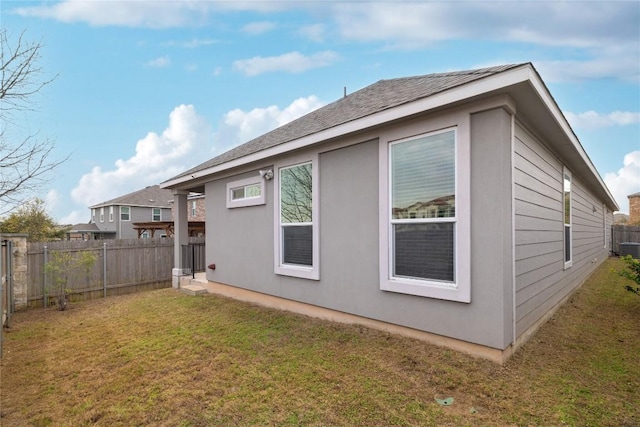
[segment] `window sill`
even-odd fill
[[[281,265],[276,267],[275,273],[279,275],[294,277],[312,280],[319,280],[319,271],[311,267],[298,266],[292,265]]]
[[[454,284],[406,279],[389,279],[380,283],[380,290],[418,296],[459,302],[470,303],[470,291],[468,287],[461,287]]]

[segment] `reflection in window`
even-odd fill
[[[455,282],[454,276],[456,219],[455,199],[455,131],[451,130],[391,144],[390,151],[391,197],[392,276],[416,279]]]
[[[282,249],[281,254],[281,263],[312,266],[313,262],[313,226],[312,203],[312,163],[307,163],[280,169],[280,216]]]

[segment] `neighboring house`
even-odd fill
[[[206,279],[229,286],[214,285],[254,300],[279,298],[288,308],[303,311],[310,306],[331,318],[346,316],[355,321],[402,333],[503,362],[571,295],[609,254],[611,223],[618,206],[532,64],[527,63],[379,81],[210,160],[161,184],[173,191],[178,213],[186,207],[190,191],[206,194]],[[176,255],[187,240],[186,215],[177,215],[176,220]],[[174,287],[183,271],[179,255],[175,257]]]
[[[640,192],[628,195],[629,207],[629,215],[628,224],[633,225],[640,225]]]
[[[157,184],[125,195],[91,206],[91,218],[89,226],[95,226],[94,238],[114,239],[122,239],[142,237],[151,237],[150,232],[144,232],[140,235],[133,224],[140,223],[166,223],[172,221],[171,204],[173,197],[171,190],[162,189]]]

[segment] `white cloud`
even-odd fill
[[[194,72],[198,69],[198,65],[194,63],[187,63],[185,66],[185,70],[188,72]]]
[[[616,172],[608,173],[604,175],[604,180],[620,207],[620,212],[629,213],[628,195],[640,192],[640,151],[634,151],[625,155],[623,162],[623,167]]]
[[[56,221],[60,224],[65,225],[86,224],[90,221],[90,213],[88,209],[84,209],[80,210],[75,210],[64,216],[58,221]]]
[[[270,31],[276,28],[276,24],[272,22],[264,21],[260,22],[254,22],[244,25],[241,30],[246,33],[252,35],[260,35]]]
[[[607,114],[602,114],[591,110],[581,113],[564,112],[565,116],[573,128],[595,129],[607,127],[632,125],[633,124],[640,123],[640,113],[634,112],[615,111]]]
[[[174,47],[180,47],[185,48],[192,49],[204,46],[209,46],[218,43],[218,41],[214,39],[200,39],[196,38],[186,41],[171,41],[160,44],[163,46]]]
[[[54,4],[46,3],[37,6],[17,7],[10,12],[23,16],[36,17],[55,20],[67,23],[83,22],[93,26],[119,26],[153,28],[172,28],[192,26],[202,26],[207,23],[213,14],[225,11],[255,11],[264,13],[300,6],[292,2],[246,1],[158,1],[137,0],[117,1],[92,0],[65,0]]]
[[[165,68],[170,66],[171,65],[171,61],[169,57],[165,55],[149,61],[147,63],[148,66],[156,68]]]
[[[297,33],[306,38],[319,43],[323,42],[325,39],[326,28],[324,24],[319,24],[314,24],[301,27]]]
[[[323,51],[310,56],[303,55],[296,51],[277,56],[267,57],[256,56],[250,59],[238,60],[234,62],[234,68],[249,76],[254,76],[268,72],[283,71],[293,73],[299,73],[310,69],[329,66],[340,58],[334,51]]]
[[[215,153],[220,153],[232,148],[240,143],[243,143],[294,120],[316,109],[320,108],[324,104],[314,95],[304,98],[299,98],[294,101],[288,106],[282,109],[275,105],[264,108],[255,108],[250,111],[244,111],[240,109],[234,109],[225,114],[223,121],[215,137],[215,142],[214,149]]]
[[[149,132],[146,137],[137,142],[134,155],[126,160],[120,159],[116,161],[113,169],[104,170],[99,166],[94,167],[90,172],[82,176],[77,186],[72,190],[71,195],[75,202],[88,206],[99,203],[146,186],[156,184],[181,172],[206,155],[211,142],[212,132],[209,124],[198,114],[192,105],[179,105],[170,114],[168,127],[160,134]]]
[[[337,34],[350,41],[382,43],[386,49],[415,49],[428,47],[443,41],[458,40],[489,41],[525,44],[524,51],[529,61],[534,59],[526,45],[566,48],[561,54],[568,59],[560,61],[547,61],[544,57],[535,62],[545,81],[551,82],[611,77],[634,82],[640,81],[640,45],[638,41],[638,22],[640,18],[640,9],[635,2],[501,2],[465,2],[462,8],[459,2],[376,2],[372,3],[346,2],[335,3],[331,9],[337,28]]]

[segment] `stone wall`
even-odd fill
[[[27,248],[27,234],[1,234],[0,240],[11,242],[11,250],[13,281],[13,290],[14,310],[21,310],[27,308],[28,289]],[[2,273],[4,277],[8,271],[3,259]],[[8,289],[7,285],[4,289]]]

